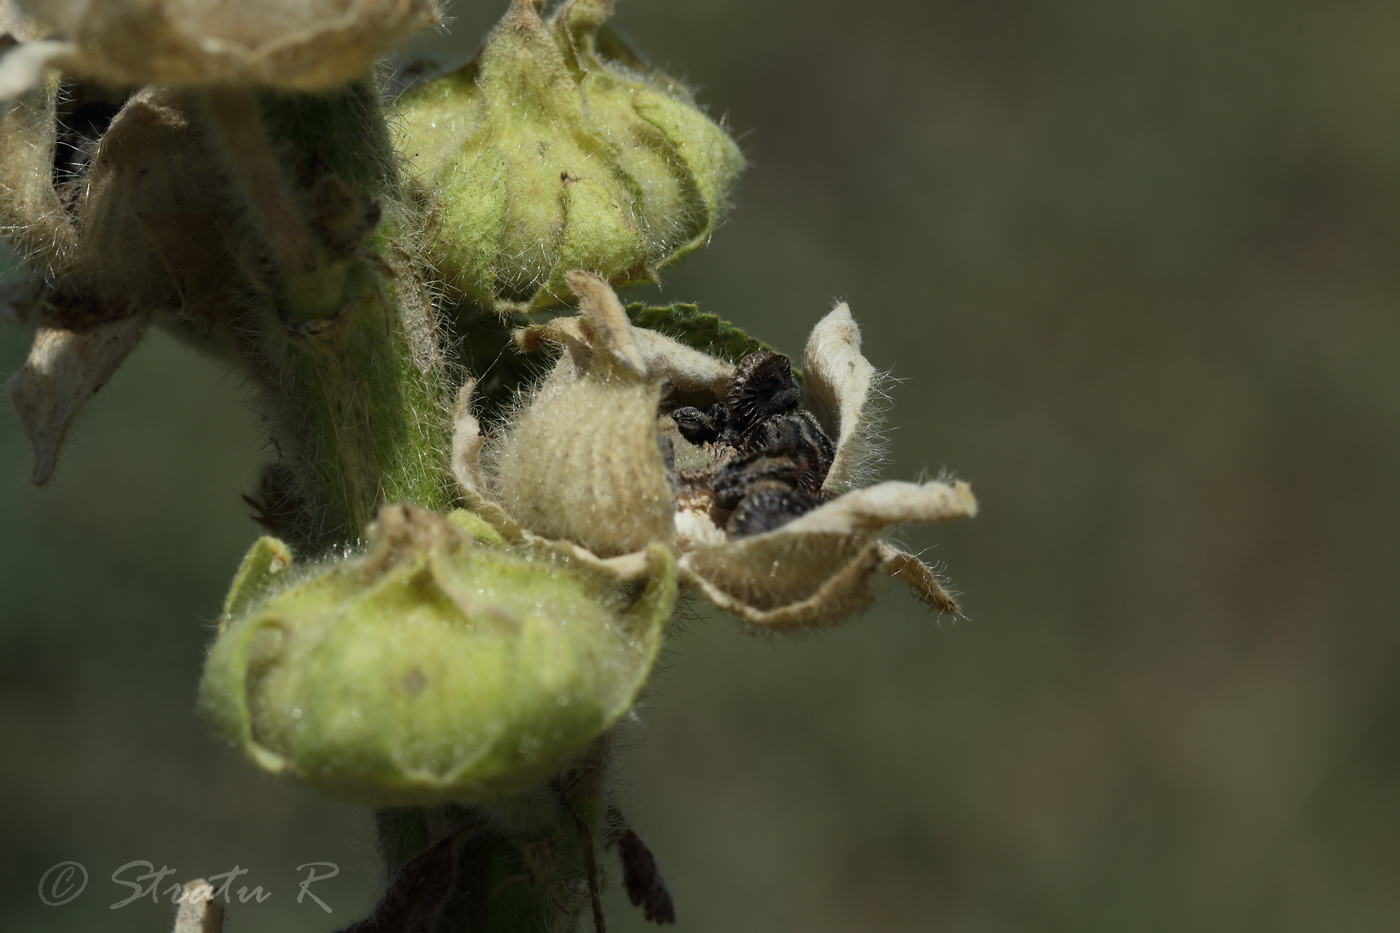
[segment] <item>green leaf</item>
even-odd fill
[[[751,336],[735,325],[713,314],[701,313],[695,304],[681,303],[665,307],[647,306],[635,302],[625,308],[633,325],[663,333],[686,345],[731,363],[736,363],[746,355],[759,350],[774,350],[770,345]]]

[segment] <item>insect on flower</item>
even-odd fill
[[[895,576],[941,612],[958,608],[928,565],[881,539],[885,528],[907,522],[938,522],[976,514],[976,501],[965,482],[884,482],[858,487],[870,450],[874,369],[859,352],[859,331],[844,304],[818,323],[804,353],[805,384],[799,390],[788,359],[773,353],[753,353],[734,367],[656,332],[634,327],[611,289],[598,276],[571,272],[567,281],[579,299],[581,314],[516,331],[516,342],[524,351],[549,346],[557,355],[555,367],[489,444],[471,408],[471,384],[459,396],[453,465],[467,505],[496,526],[508,540],[569,552],[581,560],[607,566],[622,575],[641,572],[640,549],[649,543],[665,543],[675,551],[683,580],[717,606],[759,626],[794,627],[832,624],[867,607],[877,578]]]
[[[692,406],[677,409],[670,414],[684,440],[722,452],[714,466],[681,474],[678,483],[708,490],[730,537],[741,537],[774,529],[813,509],[827,498],[821,488],[834,459],[835,447],[813,414],[799,407],[802,397],[788,358],[764,349],[747,355],[737,365],[724,401],[709,406],[703,411]]]

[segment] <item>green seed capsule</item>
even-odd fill
[[[471,64],[408,92],[400,101],[407,153],[420,196],[433,202],[428,238],[430,256],[442,276],[468,299],[500,311],[530,311],[567,298],[562,275],[574,268],[594,272],[616,285],[653,278],[658,268],[706,243],[744,162],[741,153],[722,127],[704,115],[678,83],[641,60],[602,24],[611,12],[612,0],[570,0],[544,21],[534,0],[515,0]]]
[[[676,574],[670,553],[658,546],[648,551],[649,580],[631,601],[616,582],[548,558],[528,558],[472,535],[473,524],[403,505],[383,509],[367,554],[302,570],[285,566],[285,549],[265,538],[249,553],[226,606],[239,617],[227,619],[207,659],[201,691],[202,708],[215,725],[259,765],[272,772],[290,772],[334,796],[378,806],[488,801],[523,791],[557,774],[630,708],[650,671],[676,597]]]

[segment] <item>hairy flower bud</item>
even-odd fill
[[[537,0],[513,0],[510,10],[488,38],[477,58],[461,69],[412,90],[401,99],[406,149],[423,198],[436,201],[430,228],[430,254],[443,277],[469,299],[498,310],[529,311],[564,298],[563,273],[574,268],[595,272],[615,285],[652,278],[660,267],[706,242],[744,161],[737,147],[721,127],[699,111],[683,87],[636,56],[601,23],[611,14],[612,0],[568,0],[547,21],[541,19]]]
[[[655,412],[661,393],[661,379],[650,374],[627,320],[626,313],[611,290],[596,276],[573,272],[568,280],[586,315],[530,329],[520,335],[526,347],[549,343],[561,352],[554,370],[519,412],[493,455],[500,499],[519,524],[544,537],[573,540],[601,556],[615,556],[642,549],[650,542],[668,542],[674,532],[672,491],[668,483]]]
[[[560,771],[629,708],[650,671],[676,596],[676,570],[669,552],[658,546],[647,551],[648,581],[630,603],[618,580],[544,557],[528,557],[500,547],[493,533],[467,512],[442,517],[408,505],[384,508],[366,554],[299,571],[280,542],[265,538],[250,552],[227,603],[225,625],[210,652],[201,689],[202,705],[209,718],[259,765],[273,772],[287,771],[336,796],[376,805],[425,805],[445,801],[480,802],[522,791]]]

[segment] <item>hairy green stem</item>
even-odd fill
[[[393,154],[378,97],[362,86],[327,95],[272,95],[231,88],[206,94],[203,105],[210,138],[222,151],[255,248],[235,255],[254,284],[250,361],[269,398],[272,434],[291,476],[291,488],[270,491],[290,503],[285,534],[300,547],[318,551],[354,543],[385,502],[411,502],[442,513],[454,500],[447,460],[451,387],[431,309],[402,238],[412,234],[399,198]],[[408,933],[569,931],[591,904],[598,919],[595,839],[601,836],[606,742],[599,742],[594,752],[565,778],[486,808],[383,809],[376,814],[382,853],[393,880],[373,915],[346,929],[348,933]]]
[[[272,491],[293,504],[278,511],[292,516],[290,534],[300,546],[320,550],[358,539],[383,502],[411,502],[442,512],[453,504],[447,464],[449,387],[432,314],[416,269],[401,239],[409,233],[399,201],[393,152],[378,96],[364,85],[325,95],[258,94],[248,89],[225,89],[205,94],[205,111],[211,137],[227,159],[234,194],[243,202],[253,245],[236,255],[255,284],[254,368],[270,397],[272,437],[290,469],[293,488]]]
[[[394,877],[390,889],[373,914],[341,933],[534,933],[575,931],[584,913],[592,915],[594,930],[604,930],[599,895],[601,880],[597,859],[605,829],[605,781],[609,751],[608,739],[602,738],[576,766],[557,779],[528,792],[486,806],[385,809],[376,814],[380,850]]]

